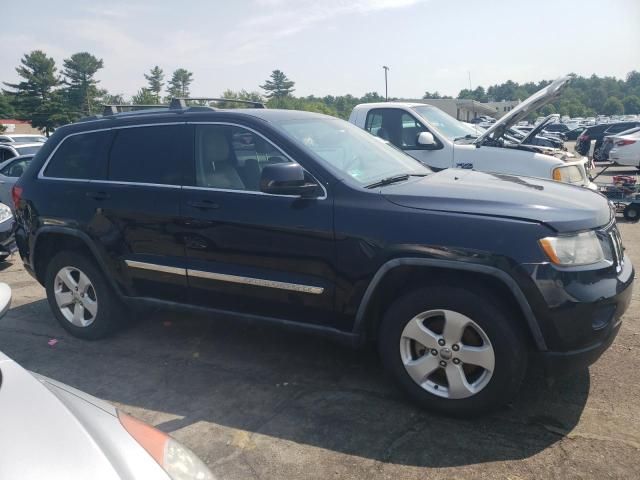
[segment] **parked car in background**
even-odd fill
[[[615,141],[617,141],[620,137],[630,135],[640,131],[640,127],[636,127],[631,129],[623,131],[617,134],[613,135],[605,135],[600,151],[600,158],[604,161],[609,160],[609,155],[611,150],[614,146]]]
[[[596,189],[589,179],[586,166],[587,158],[573,158],[562,150],[551,149],[543,151],[543,147],[505,140],[508,129],[537,109],[558,98],[572,77],[568,76],[557,80],[522,102],[483,132],[479,132],[435,107],[426,104],[393,102],[360,104],[355,107],[350,116],[349,121],[374,135],[385,139],[431,168],[440,169],[455,167],[490,172],[548,178]]]
[[[619,165],[633,166],[640,170],[640,131],[636,129],[630,133],[625,133],[612,137],[611,138],[613,145],[609,153],[609,159]]]
[[[577,140],[578,137],[584,132],[585,128],[586,127],[577,127],[575,128],[570,130],[565,133],[564,134],[566,140]]]
[[[0,202],[13,207],[13,204],[11,196],[11,191],[14,184],[22,174],[33,157],[33,155],[23,155],[0,163]]]
[[[45,144],[37,142],[35,143],[0,143],[0,163],[3,163],[13,158],[24,155],[33,155]]]
[[[557,120],[558,115],[553,115],[555,116],[550,116],[543,120],[543,122],[547,122],[542,130],[547,133],[557,133],[564,134],[571,130],[568,126],[563,123],[559,123]],[[556,119],[555,123],[552,119]]]
[[[70,386],[26,370],[0,351],[0,410],[2,417],[2,427],[0,431],[0,450],[2,457],[0,464],[0,478],[4,479],[93,480],[213,480],[213,475],[202,461],[190,450],[166,434],[118,410],[108,403]],[[0,319],[9,308],[11,291],[7,284],[0,282]]]
[[[586,128],[576,140],[575,151],[581,155],[588,156],[592,156],[595,161],[600,161],[600,151],[605,135],[612,135],[635,127],[640,126],[640,122],[622,122],[602,124],[593,126]]]
[[[518,390],[531,357],[545,364],[550,375],[594,362],[613,341],[631,297],[634,269],[622,246],[608,199],[587,189],[555,181],[451,168],[435,173],[421,163],[356,126],[336,118],[304,111],[260,109],[215,110],[200,106],[191,108],[177,104],[167,109],[119,114],[85,120],[56,130],[13,188],[17,219],[16,238],[25,268],[45,287],[52,313],[65,330],[80,338],[99,339],[114,331],[126,317],[127,307],[149,305],[201,310],[317,333],[355,345],[376,341],[384,365],[406,394],[422,406],[454,414],[475,415],[508,402]],[[437,128],[464,128],[446,115]],[[414,131],[429,146],[435,138],[418,132]]]
[[[14,230],[14,217],[11,209],[3,203],[0,203],[0,262],[5,261],[11,253],[15,252],[16,248],[13,230]]]
[[[0,134],[0,143],[43,143],[47,141],[47,137],[43,135],[29,134]]]

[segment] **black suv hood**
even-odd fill
[[[456,169],[449,169],[416,180],[384,187],[379,190],[385,198],[395,204],[411,208],[462,213],[520,219],[544,223],[560,232],[568,232],[594,228],[607,224],[611,218],[611,211],[607,199],[602,195],[587,189],[549,180]]]

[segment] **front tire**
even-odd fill
[[[420,288],[399,298],[385,313],[378,337],[379,349],[385,368],[409,397],[421,406],[455,416],[470,416],[489,411],[509,402],[518,391],[526,371],[527,355],[526,341],[513,314],[481,290],[476,292],[457,287],[438,286]]]
[[[112,333],[120,325],[123,314],[122,306],[103,274],[93,261],[84,255],[68,251],[64,251],[57,254],[51,261],[47,269],[45,284],[48,302],[54,315],[63,328],[76,337],[91,340],[103,338]]]
[[[625,208],[623,212],[623,215],[626,220],[631,221],[638,221],[640,218],[640,205],[638,204],[630,204],[625,207]]]

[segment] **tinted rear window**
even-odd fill
[[[143,127],[128,128],[117,130],[110,154],[108,180],[144,183],[181,185],[182,181],[182,165],[191,160],[190,156],[192,140],[189,134],[190,130],[186,125],[164,125]]]
[[[65,138],[58,147],[46,168],[44,175],[50,177],[76,179],[99,179],[104,178],[104,171],[106,163],[106,158],[111,138],[111,131],[93,132],[72,135]]]

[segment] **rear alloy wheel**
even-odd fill
[[[95,289],[88,276],[76,267],[63,267],[57,274],[54,281],[54,292],[55,298],[58,308],[64,317],[73,325],[79,327],[86,327],[92,324],[95,320],[98,310],[98,299]]]
[[[90,340],[102,338],[110,334],[120,325],[123,318],[123,313],[122,305],[112,289],[108,284],[102,272],[91,259],[82,254],[64,251],[57,254],[48,265],[45,283],[49,305],[60,325],[76,337]]]
[[[528,349],[517,314],[494,297],[492,291],[477,287],[432,286],[417,289],[397,299],[385,313],[378,334],[379,349],[385,368],[409,397],[421,406],[456,416],[470,416],[492,410],[510,401],[518,391],[526,371]]]

